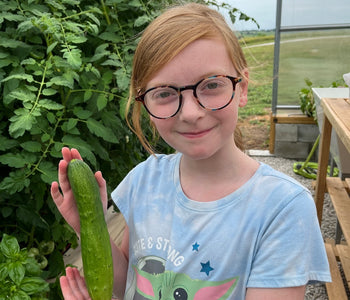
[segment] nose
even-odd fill
[[[187,90],[181,92],[181,98],[182,102],[181,107],[179,113],[179,117],[181,121],[192,123],[196,121],[205,115],[206,111],[203,107],[202,108],[194,95],[193,90]]]

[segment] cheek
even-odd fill
[[[170,132],[172,127],[173,127],[173,121],[172,119],[168,119],[164,120],[158,119],[152,117],[151,120],[152,123],[156,130],[162,138],[166,140],[166,134]]]

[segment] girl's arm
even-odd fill
[[[305,286],[299,286],[299,287],[277,288],[248,288],[247,291],[246,296],[246,300],[300,300],[304,300],[305,292]]]
[[[129,257],[129,231],[127,225],[124,230],[123,239],[120,248],[117,247],[113,241],[111,241],[114,269],[114,283],[113,294],[119,299],[123,299],[125,291],[126,285],[127,273]]]

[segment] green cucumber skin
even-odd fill
[[[99,186],[92,171],[88,165],[81,160],[73,159],[68,165],[68,177],[78,208],[80,220],[80,229],[81,247],[84,275],[90,296],[92,300],[108,300],[112,298],[113,284],[113,261],[109,234],[105,220],[100,194]]]

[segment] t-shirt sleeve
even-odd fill
[[[130,197],[132,197],[133,190],[132,186],[134,181],[134,169],[129,172],[129,173],[112,192],[111,194],[111,198],[122,214],[128,224],[129,216],[130,205],[129,201]]]
[[[263,230],[260,241],[256,246],[252,267],[247,286],[252,287],[274,288],[300,286],[315,281],[330,281],[329,268],[323,240],[319,227],[314,202],[311,196],[307,191],[303,191],[288,203],[271,220]]]

